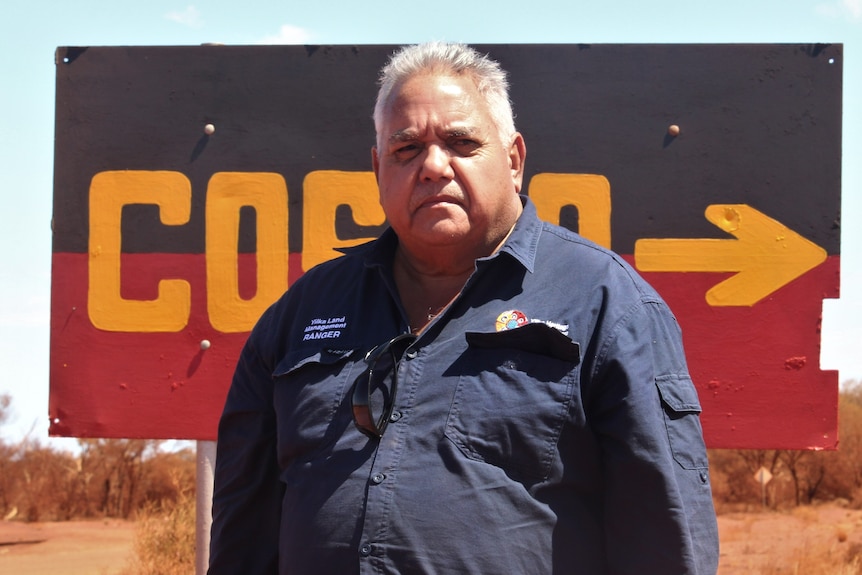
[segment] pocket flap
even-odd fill
[[[489,349],[510,348],[519,349],[575,363],[580,361],[579,345],[566,335],[554,328],[542,323],[530,323],[513,329],[496,332],[466,332],[466,340],[470,346]]]
[[[656,378],[656,383],[662,402],[673,411],[677,413],[701,413],[701,408],[696,390],[689,376],[668,375]]]
[[[302,349],[289,352],[278,364],[273,373],[274,377],[287,375],[296,371],[306,365],[311,364],[332,365],[347,358],[357,350],[355,349],[346,349],[312,348],[310,349]]]

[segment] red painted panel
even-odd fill
[[[204,254],[124,254],[122,261],[124,298],[153,298],[158,278],[183,278],[191,284],[192,301],[189,325],[179,333],[122,333],[101,331],[92,326],[87,315],[87,254],[55,253],[53,258],[51,386],[50,404],[51,434],[64,436],[215,439],[217,422],[239,352],[247,333],[223,334],[213,329],[207,320]],[[672,307],[683,328],[690,369],[699,391],[704,410],[702,419],[707,443],[712,447],[834,448],[837,441],[837,371],[819,371],[819,321],[823,297],[837,297],[839,257],[835,256],[752,307],[710,307],[702,294],[728,274],[686,273],[644,273]],[[298,254],[291,254],[291,279],[301,273]],[[252,262],[240,261],[241,270],[255,270]],[[202,351],[200,341],[209,340],[211,347]],[[822,286],[837,286],[825,293]]]
[[[742,448],[834,449],[837,445],[838,371],[820,371],[820,325],[823,298],[838,297],[840,256],[831,256],[822,264],[751,307],[710,307],[702,294],[730,274],[688,273],[646,273],[642,274],[662,295],[674,311],[682,327],[691,374],[697,386],[702,404],[704,433],[709,447]]]
[[[80,437],[169,438],[215,440],[217,423],[237,358],[248,333],[223,334],[212,328],[207,318],[205,284],[205,256],[201,254],[123,254],[122,259],[124,298],[155,298],[157,281],[161,278],[183,278],[192,285],[192,301],[189,325],[179,333],[120,333],[97,330],[90,322],[87,311],[87,254],[54,253],[53,258],[50,379],[51,387],[49,406],[51,435]],[[240,255],[240,270],[254,272],[253,255]],[[291,256],[291,276],[297,278],[300,271],[298,254]],[[201,350],[201,340],[210,341],[210,349]],[[240,286],[252,284],[247,278]]]

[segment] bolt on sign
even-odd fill
[[[376,238],[385,224],[370,166],[376,75],[393,46],[71,47],[57,49],[56,130],[49,431],[58,436],[212,439],[239,350],[259,314],[309,267],[337,256],[336,249]],[[517,120],[529,149],[525,189],[542,215],[620,253],[653,284],[674,310],[683,329],[690,369],[702,400],[704,434],[711,447],[828,449],[836,447],[838,373],[819,369],[821,300],[838,296],[840,251],[839,237],[842,49],[841,45],[481,45],[509,71]]]

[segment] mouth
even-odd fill
[[[450,194],[435,194],[426,198],[425,198],[418,204],[417,209],[436,207],[455,205],[460,207],[463,203],[460,198]]]
[[[445,206],[458,205],[458,203],[450,199],[434,199],[423,202],[424,203],[420,204],[419,209],[426,208],[441,207]]]

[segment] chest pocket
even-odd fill
[[[355,349],[302,349],[289,353],[278,364],[273,372],[274,386],[274,403],[277,414],[279,453],[291,459],[310,460],[337,440],[351,420],[349,416],[350,410],[344,406],[344,397],[358,354]]]
[[[451,369],[460,372],[458,385],[446,424],[445,436],[468,458],[498,466],[514,478],[528,483],[547,479],[554,460],[559,437],[570,408],[580,360],[578,344],[554,328],[539,323],[494,333],[466,333],[468,348]]]

